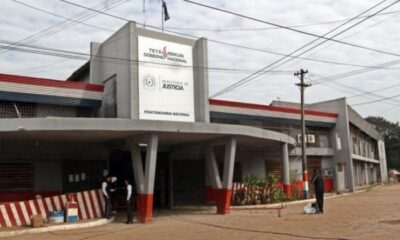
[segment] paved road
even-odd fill
[[[366,192],[326,200],[326,212],[322,215],[304,215],[302,211],[303,205],[293,205],[286,208],[279,219],[275,211],[267,210],[247,210],[235,211],[226,216],[217,215],[210,211],[196,212],[192,211],[164,212],[159,213],[154,223],[146,225],[137,224],[127,225],[120,223],[114,223],[99,227],[72,231],[62,231],[49,233],[17,236],[9,239],[18,240],[26,239],[33,240],[51,239],[64,240],[125,240],[138,239],[142,240],[153,239],[161,240],[182,239],[227,239],[231,240],[238,239],[357,239],[399,239],[400,221],[400,185],[392,185],[379,188]]]

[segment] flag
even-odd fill
[[[170,19],[170,15],[169,17],[167,6],[164,0],[162,2],[162,6],[164,13],[164,21],[166,21]]]

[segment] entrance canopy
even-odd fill
[[[29,158],[33,157],[40,158],[49,155],[59,158],[66,159],[74,152],[76,157],[80,157],[84,154],[91,156],[104,152],[107,147],[127,147],[130,151],[137,196],[137,213],[140,222],[144,223],[151,222],[152,218],[153,200],[157,158],[160,147],[179,149],[192,146],[200,146],[204,155],[207,177],[218,196],[216,200],[217,206],[217,213],[222,214],[228,213],[231,199],[233,175],[236,150],[236,146],[280,146],[282,153],[282,159],[284,167],[284,184],[289,185],[288,145],[295,145],[295,140],[291,137],[281,133],[254,127],[247,126],[207,123],[188,123],[180,122],[122,119],[88,118],[33,118],[29,119],[0,119],[0,138],[5,145],[2,150],[7,150],[0,153],[6,157],[17,158],[23,152],[27,152],[24,157]],[[223,169],[219,169],[214,146],[223,147]],[[21,144],[24,142],[35,142],[34,147]],[[145,155],[141,154],[145,149]],[[85,148],[89,145],[91,149]]]
[[[183,144],[207,142],[211,140],[218,140],[218,138],[236,136],[238,143],[250,144],[287,143],[290,145],[295,145],[295,139],[285,134],[253,127],[245,126],[208,123],[190,123],[159,121],[122,119],[74,118],[61,118],[43,119],[37,118],[35,119],[0,119],[0,133],[2,138],[13,139],[17,139],[21,138],[26,140],[31,139],[62,140],[89,141],[102,142],[134,138],[138,138],[149,133],[159,133],[159,145],[170,146]]]

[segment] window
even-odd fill
[[[31,191],[33,186],[33,167],[31,162],[9,160],[11,161],[0,161],[0,192],[23,191]]]
[[[4,101],[0,101],[0,118],[31,118],[36,117],[36,103],[18,102]]]
[[[117,116],[117,107],[116,96],[117,92],[116,85],[116,76],[113,76],[105,81],[104,84],[104,88],[103,109],[103,114],[105,118],[116,118]]]
[[[329,146],[329,136],[324,134],[320,134],[319,137],[319,146],[322,148],[328,148]]]
[[[354,154],[358,154],[359,153],[358,148],[358,142],[356,137],[354,137],[352,138],[353,142],[353,152]]]
[[[92,108],[86,107],[77,107],[76,110],[76,115],[79,119],[79,117],[85,118],[89,118],[94,117],[94,110]]]

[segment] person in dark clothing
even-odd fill
[[[314,185],[314,189],[317,203],[317,212],[319,213],[323,213],[324,211],[323,212],[324,185],[323,179],[321,174],[319,170],[318,169],[314,169],[313,171],[312,184]]]
[[[129,180],[126,179],[125,182],[127,194],[126,197],[126,201],[127,215],[127,219],[126,224],[132,224],[133,222],[132,204],[133,197],[132,196],[132,186],[129,181]]]
[[[102,192],[105,202],[105,211],[104,209],[105,216],[108,220],[111,216],[111,191],[112,193],[111,184],[111,176],[107,175],[105,179],[102,183]]]

